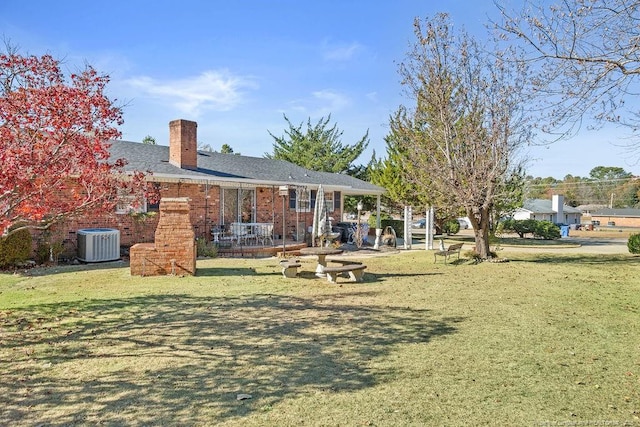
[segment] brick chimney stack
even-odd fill
[[[170,148],[169,161],[170,163],[183,169],[197,169],[197,122],[180,119],[169,122],[170,132]]]

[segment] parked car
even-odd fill
[[[412,226],[414,227],[412,228],[425,228],[426,226],[426,218],[425,220],[424,218],[417,221],[413,222]]]
[[[467,229],[471,228],[471,224],[469,220],[467,218],[463,217],[459,218],[457,218],[457,220],[460,226],[460,229]]]

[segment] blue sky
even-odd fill
[[[124,106],[123,140],[139,141],[150,134],[161,144],[167,144],[169,121],[180,118],[198,121],[198,140],[218,150],[225,143],[241,154],[261,157],[272,150],[273,140],[267,131],[279,136],[287,128],[283,113],[296,124],[311,118],[314,122],[328,114],[344,133],[342,143],[354,144],[368,129],[371,143],[359,162],[366,163],[374,149],[379,157],[385,153],[384,140],[389,116],[401,103],[410,104],[402,95],[396,66],[403,59],[413,38],[412,19],[448,11],[455,25],[482,35],[484,22],[498,13],[492,0],[447,1],[411,0],[380,1],[330,0],[311,2],[295,0],[128,1],[92,2],[71,0],[58,2],[5,0],[0,3],[0,34],[20,48],[21,53],[37,54],[49,53],[64,60],[66,68],[72,71],[88,63],[111,77],[109,96]],[[528,171],[531,175],[561,178],[568,174],[584,176],[595,166],[619,166],[639,176],[640,168],[620,145],[619,129],[613,128],[598,132],[585,131],[573,138],[547,147],[535,147],[530,150],[531,161]]]

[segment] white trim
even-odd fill
[[[152,173],[146,176],[147,181],[152,182],[178,182],[198,184],[207,184],[227,187],[234,184],[251,186],[256,187],[275,187],[283,185],[318,188],[318,184],[298,183],[292,181],[258,181],[253,179],[243,178],[226,178],[222,177],[214,178],[207,178],[202,176],[186,175],[156,173]],[[325,191],[332,189],[335,191],[340,191],[348,195],[376,195],[383,194],[386,190],[379,191],[375,190],[358,189],[347,185],[325,185]],[[129,175],[133,172],[127,172]]]

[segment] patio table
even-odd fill
[[[332,255],[339,254],[343,253],[343,250],[330,247],[307,247],[299,250],[300,254],[305,255],[314,255],[318,257],[318,263],[316,269],[316,276],[321,277],[326,277],[326,273],[323,271],[326,266],[326,255]]]

